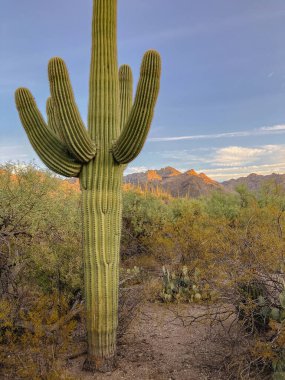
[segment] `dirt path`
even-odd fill
[[[77,379],[87,380],[92,379],[105,380],[103,379],[117,380],[121,379],[132,380],[134,379],[141,380],[155,379],[160,380],[220,380],[218,376],[205,371],[201,372],[195,365],[197,361],[195,357],[195,347],[198,347],[205,333],[206,327],[202,325],[195,325],[191,327],[185,328],[179,320],[174,320],[174,314],[163,305],[157,304],[145,304],[142,309],[139,317],[132,324],[127,333],[121,340],[118,349],[118,368],[113,373],[94,375],[85,374],[81,372],[82,365],[84,357],[71,361],[68,372]],[[184,307],[191,309],[191,314],[201,312],[201,307],[188,305]]]

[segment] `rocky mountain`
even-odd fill
[[[124,182],[143,187],[152,190],[157,188],[169,193],[173,196],[184,196],[197,197],[208,194],[214,190],[223,190],[223,186],[207,176],[203,173],[198,173],[193,169],[187,171],[183,173],[172,167],[167,167],[159,170],[149,170],[143,173],[136,173],[130,174],[124,177]]]
[[[265,184],[270,182],[276,184],[283,186],[285,189],[285,174],[279,174],[273,173],[269,175],[260,175],[253,173],[251,173],[251,174],[245,177],[241,177],[236,179],[232,179],[221,183],[226,190],[233,191],[238,185],[242,185],[242,184],[247,186],[249,190],[253,191],[257,191]]]

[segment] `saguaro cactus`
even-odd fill
[[[93,0],[92,44],[89,92],[88,131],[84,125],[76,104],[67,69],[63,60],[57,57],[51,59],[48,68],[51,96],[47,102],[48,123],[44,120],[29,90],[20,87],[16,92],[16,103],[20,118],[32,145],[39,156],[46,165],[58,174],[69,177],[79,177],[82,191],[83,247],[84,257],[86,313],[87,317],[88,353],[84,369],[105,371],[113,369],[115,358],[118,302],[118,274],[122,203],[121,198],[121,190],[122,176],[125,165],[132,161],[141,151],[149,130],[158,94],[161,67],[160,56],[156,51],[151,50],[145,53],[141,66],[140,77],[134,101],[132,101],[132,74],[129,66],[123,65],[118,71],[116,36],[117,0]]]

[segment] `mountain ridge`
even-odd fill
[[[156,170],[149,170],[144,172],[134,173],[124,176],[124,183],[128,183],[136,186],[140,186],[150,190],[156,189],[158,188],[166,192],[175,197],[180,196],[184,196],[197,197],[210,194],[212,191],[216,190],[224,192],[231,192],[235,190],[236,186],[243,184],[247,186],[250,191],[257,191],[262,187],[264,183],[272,181],[277,184],[281,185],[285,190],[285,174],[280,174],[274,173],[267,175],[263,175],[252,173],[246,176],[221,182],[218,182],[208,176],[204,173],[199,173],[192,169],[182,172],[168,165],[167,167]]]
[[[246,185],[250,191],[257,191],[266,183],[272,182],[276,184],[280,185],[285,188],[285,174],[271,173],[272,174],[262,175],[254,173],[251,173],[247,176],[228,180],[221,183],[227,190],[232,191],[234,190],[236,186],[241,185]]]
[[[216,181],[207,176],[205,173],[197,173],[193,168],[185,172],[182,172],[172,167],[168,166],[157,170],[149,170],[145,172],[135,173],[124,176],[124,182],[130,184],[144,187],[150,190],[158,187],[176,197],[179,196],[185,196],[196,197],[209,194],[212,190],[223,190],[222,186]]]

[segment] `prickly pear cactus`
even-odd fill
[[[44,120],[29,90],[20,87],[16,92],[16,103],[20,118],[32,145],[42,160],[50,169],[63,176],[79,178],[82,192],[82,210],[84,246],[85,291],[88,341],[88,357],[85,363],[85,369],[107,371],[113,369],[115,359],[118,300],[118,274],[122,203],[121,196],[122,175],[126,164],[132,161],[141,151],[149,130],[158,94],[161,68],[160,56],[155,50],[148,51],[143,58],[136,95],[133,104],[132,93],[132,75],[130,67],[124,64],[118,71],[116,36],[117,0],[93,0],[92,47],[89,92],[88,129],[86,129],[77,107],[67,69],[63,60],[59,58],[51,59],[48,68],[51,96],[47,102],[48,124]]]
[[[280,323],[282,323],[284,320],[285,322],[285,288],[280,292],[279,297],[280,306],[271,308],[270,317],[274,320]]]
[[[200,277],[200,272],[198,268],[195,269],[194,273],[190,274],[190,272],[187,266],[183,266],[182,269],[176,272],[171,272],[163,266],[162,271],[162,276],[163,288],[160,294],[160,299],[164,302],[183,301],[190,302],[209,301],[215,299],[215,292],[211,291],[208,284],[204,284]]]

